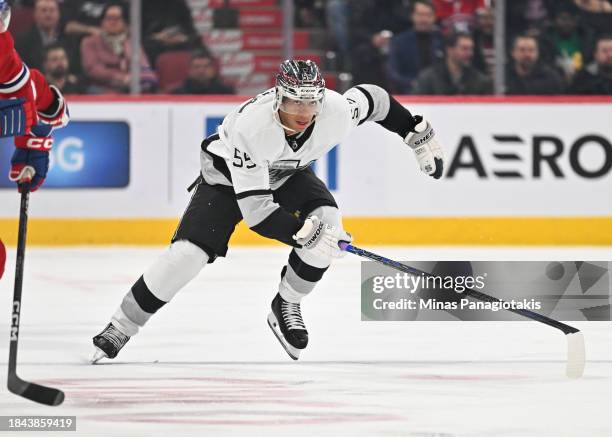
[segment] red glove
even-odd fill
[[[49,152],[52,147],[53,141],[52,137],[48,136],[52,128],[50,125],[39,124],[32,129],[32,134],[28,136],[19,136],[15,137],[15,151],[11,160],[11,167],[9,175],[10,180],[17,182],[19,191],[21,192],[21,184],[28,184],[28,188],[30,192],[36,191],[43,183],[46,177],[49,166]]]

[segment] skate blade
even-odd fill
[[[275,336],[281,344],[284,349],[290,357],[294,360],[298,360],[301,350],[294,347],[286,341],[279,327],[278,322],[273,312],[271,312],[268,316],[267,320],[268,324]]]
[[[91,364],[95,364],[103,358],[107,358],[107,356],[103,351],[96,347],[96,351],[95,351],[93,356],[90,361]]]

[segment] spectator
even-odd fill
[[[85,94],[86,88],[78,77],[70,73],[69,67],[70,67],[66,50],[62,45],[56,44],[52,44],[46,48],[43,58],[43,72],[49,84],[55,86],[64,94]]]
[[[476,27],[473,34],[474,42],[474,59],[473,64],[475,68],[486,74],[493,79],[495,72],[495,55],[494,32],[494,27],[495,21],[492,9],[488,7],[477,10],[476,16]]]
[[[82,76],[84,73],[81,68],[82,64],[81,53],[81,44],[83,39],[88,36],[100,34],[101,30],[99,26],[102,18],[102,14],[106,6],[118,0],[62,0],[60,8],[64,25],[64,33],[69,41],[65,45],[72,66],[71,68],[74,73]],[[124,6],[128,1],[124,1]]]
[[[20,36],[16,42],[16,48],[21,55],[24,61],[31,68],[41,69],[42,67],[44,49],[51,44],[63,41],[60,23],[60,12],[57,0],[36,0],[34,8],[34,26],[26,33]]]
[[[563,83],[561,77],[557,72],[540,61],[538,43],[535,37],[522,35],[515,38],[511,51],[512,63],[507,70],[506,78],[507,94],[512,95],[550,95],[563,93]]]
[[[81,53],[83,71],[92,82],[89,92],[94,93],[103,93],[107,92],[124,93],[129,91],[131,80],[130,68],[131,48],[127,29],[126,14],[122,5],[118,3],[112,3],[106,6],[102,15],[101,31],[100,35],[91,35],[82,40]],[[150,92],[154,90],[157,81],[143,50],[141,48],[141,74],[140,81],[143,92]]]
[[[485,8],[485,0],[433,0],[437,18],[440,20],[441,27],[445,33],[450,32],[468,32],[473,30],[475,14],[478,8]]]
[[[195,53],[192,58],[190,63],[187,80],[181,86],[173,91],[173,94],[233,94],[234,90],[229,86],[224,83],[219,75],[214,59],[207,53]]]
[[[360,67],[353,69],[353,83],[369,83],[378,85],[389,90],[389,84],[386,67],[387,63],[390,43],[393,33],[387,30],[384,30],[373,34],[370,41],[359,46],[354,52],[353,59],[353,65],[357,65]]]
[[[64,29],[65,33],[76,38],[80,42],[81,38],[85,36],[96,35],[100,34],[101,30],[99,25],[102,19],[102,15],[107,5],[116,2],[116,0],[64,0],[62,4],[62,13],[66,22]]]
[[[612,95],[612,35],[603,35],[597,40],[596,47],[594,54],[594,63],[579,71],[576,75],[570,88],[570,94],[605,95]]]
[[[584,22],[589,23],[589,26],[599,35],[609,32],[612,27],[612,1],[608,0],[574,0],[574,4],[579,8]]]
[[[446,58],[435,65],[421,72],[414,89],[414,94],[435,95],[473,95],[490,94],[492,90],[491,80],[471,66],[474,53],[474,44],[472,36],[467,33],[453,33],[448,36],[445,44]]]
[[[507,34],[513,37],[520,34],[525,34],[531,29],[538,29],[547,24],[554,9],[560,2],[565,2],[569,0],[514,0],[510,1],[506,1],[506,22]]]
[[[158,55],[166,51],[179,50],[192,50],[201,46],[200,38],[195,29],[190,9],[184,0],[147,0],[142,3],[142,29],[143,45],[151,63],[154,65]]]
[[[344,68],[350,64],[348,57],[350,50],[349,25],[348,23],[349,15],[349,7],[348,0],[328,0],[326,3],[326,8],[327,28],[334,41],[334,46],[339,55],[340,63]]]
[[[360,0],[360,1],[350,1],[350,12],[349,17],[350,21],[351,47],[357,47],[365,43],[369,43],[373,34],[388,30],[394,34],[398,34],[411,26],[410,15],[405,12],[409,9],[405,0]]]
[[[421,70],[430,66],[438,59],[443,58],[443,40],[435,25],[435,13],[432,3],[427,0],[415,0],[412,7],[411,16],[414,29],[405,31],[394,37],[391,41],[389,57],[389,74],[394,91],[404,94],[411,93],[414,81]]]
[[[324,15],[324,9],[323,2],[311,0],[294,0],[295,8],[295,20],[294,20],[296,27],[303,28],[322,28],[325,22]]]
[[[566,82],[570,82],[576,71],[582,68],[586,59],[591,56],[588,53],[589,49],[593,44],[590,34],[585,30],[578,27],[577,15],[573,14],[571,9],[567,7],[557,9],[555,16],[553,26],[543,34],[541,39],[542,49],[548,53],[542,55],[543,59],[553,63],[564,75]]]

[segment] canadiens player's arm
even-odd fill
[[[303,222],[287,211],[274,201],[272,191],[270,187],[268,166],[263,162],[256,162],[245,146],[239,144],[233,148],[232,157],[228,163],[236,198],[244,220],[250,228],[262,236],[280,241],[295,247],[300,247],[293,237],[302,226]]]
[[[22,125],[20,129],[16,129],[13,135],[28,133],[31,126],[39,122],[57,127],[61,127],[68,123],[67,112],[64,100],[58,89],[48,85],[43,75],[37,70],[28,68],[14,48],[14,41],[9,31],[0,32],[0,50],[3,54],[0,64],[0,99],[5,100],[16,98],[23,102],[22,107],[22,112],[27,115],[26,126]]]
[[[418,115],[414,116],[392,96],[385,90],[379,86],[368,84],[361,84],[351,88],[343,94],[348,103],[349,116],[353,125],[357,126],[367,121],[376,122],[386,129],[399,135],[413,150],[423,172],[437,179],[442,176],[444,160],[443,152],[435,137],[434,131],[431,127],[430,123]]]

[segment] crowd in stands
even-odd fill
[[[40,69],[50,82],[67,94],[89,94],[128,93],[132,82],[131,71],[132,48],[129,33],[129,0],[25,0],[15,4],[17,19],[15,24],[22,26],[15,33],[17,49],[29,66]],[[196,32],[189,8],[185,0],[147,0],[142,2],[142,19],[139,82],[143,93],[210,94],[230,94],[234,92],[233,88],[224,82],[219,74],[217,62],[203,44],[201,36]],[[183,82],[160,86],[156,64],[165,52],[191,53],[187,62],[187,76]],[[20,17],[27,11],[31,17],[31,23],[20,23]]]
[[[505,93],[511,95],[596,94],[612,96],[612,0],[506,0],[505,30],[507,58],[503,67],[496,64],[494,0],[295,0],[295,24],[297,29],[316,29],[325,31],[328,50],[338,59],[333,69],[352,74],[352,83],[375,83],[397,94],[454,95],[484,95],[493,93],[496,68],[505,68]],[[16,47],[29,66],[40,69],[50,82],[69,94],[128,93],[132,82],[130,63],[132,56],[129,27],[130,0],[16,0]],[[143,93],[208,94],[231,94],[235,88],[221,75],[218,62],[203,42],[205,35],[196,30],[189,0],[142,0],[142,16],[139,81]],[[185,61],[187,77],[179,83],[160,82],[167,55],[178,52],[190,54]],[[21,18],[24,11],[30,13],[31,23]]]
[[[477,95],[492,94],[496,67],[496,55],[494,47],[494,0],[335,0],[326,2],[327,27],[333,46],[342,61],[342,68],[351,72],[355,83],[366,82],[379,84],[398,94]],[[505,40],[507,59],[501,61],[505,69],[505,95],[590,94],[612,95],[612,0],[506,0]],[[300,2],[302,10],[309,3],[314,10],[318,1]],[[318,16],[299,10],[299,17]],[[331,16],[344,18],[330,20]]]

